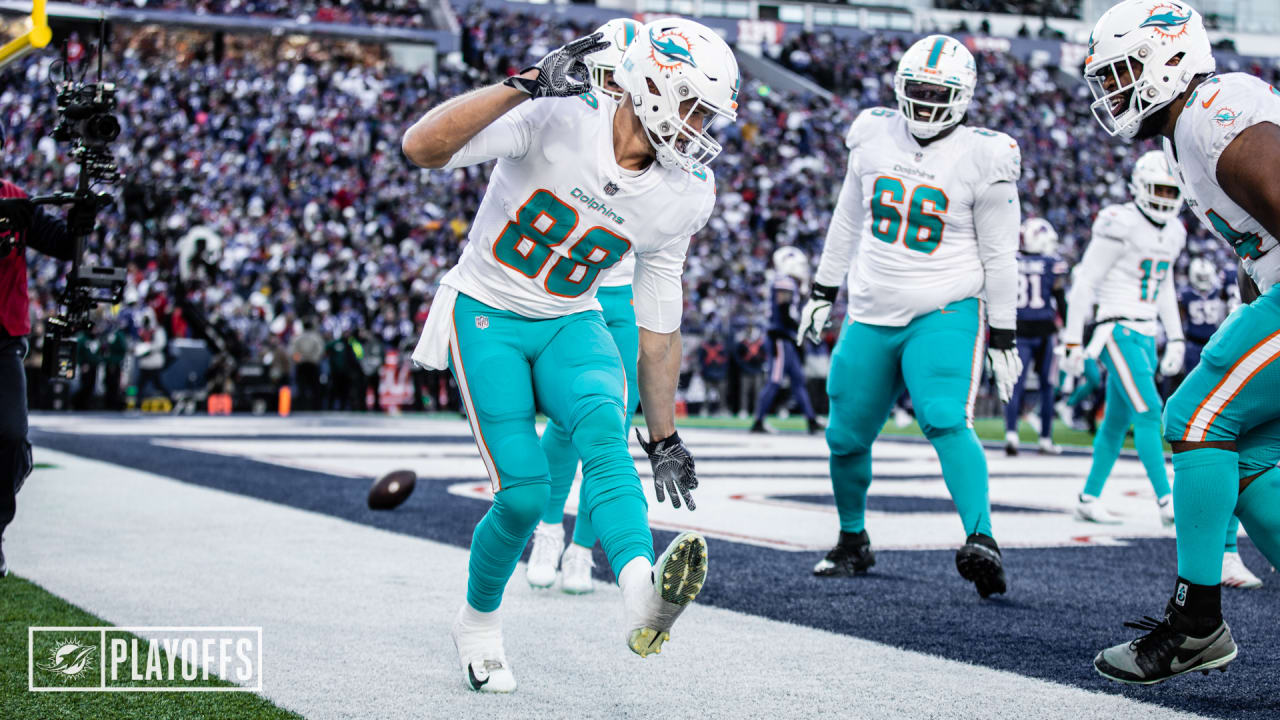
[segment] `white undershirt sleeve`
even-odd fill
[[[829,226],[815,279],[816,283],[837,288],[841,286],[850,266],[860,240],[865,209],[860,178],[855,170],[853,156],[851,152],[844,184],[839,195]]]
[[[690,237],[685,236],[674,240],[655,250],[637,252],[633,286],[634,307],[638,326],[652,332],[664,334],[674,332],[680,328],[683,309],[682,274]]]
[[[1172,267],[1170,267],[1160,284],[1157,310],[1168,341],[1178,341],[1184,339],[1182,324],[1177,299]]]
[[[1016,257],[1021,217],[1016,185],[1012,182],[998,182],[988,187],[976,198],[973,212],[979,255],[985,274],[984,294],[988,304],[988,323],[992,328],[1012,330],[1016,328],[1016,314],[1018,282]]]
[[[482,130],[456,152],[443,169],[450,170],[466,167],[501,158],[516,159],[524,157],[532,144],[533,126],[528,115],[524,110],[526,103],[511,110]]]
[[[1104,236],[1095,234],[1072,275],[1072,287],[1068,297],[1068,307],[1066,328],[1064,340],[1067,344],[1081,344],[1085,322],[1095,302],[1097,289],[1109,270],[1120,258],[1124,250],[1123,242]]]

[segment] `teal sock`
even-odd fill
[[[654,559],[653,540],[647,517],[648,507],[623,430],[624,415],[620,406],[602,405],[586,414],[573,431],[573,443],[582,457],[583,479],[578,519],[585,519],[596,532],[616,578],[627,563],[636,557],[645,557],[651,564]]]
[[[1253,480],[1239,497],[1236,512],[1250,539],[1273,567],[1280,567],[1280,469],[1272,468]]]
[[[833,452],[830,456],[829,467],[841,532],[858,533],[865,529],[866,502],[872,475],[871,470],[871,455],[869,449],[859,452],[841,455]]]
[[[579,457],[568,433],[556,423],[549,421],[540,440],[542,451],[546,457],[551,479],[550,496],[542,521],[551,524],[559,524],[563,522],[563,512],[577,469]]]
[[[1117,413],[1109,406],[1095,436],[1090,470],[1082,494],[1100,497],[1107,480],[1120,454],[1129,420],[1128,414],[1122,421],[1117,419]],[[1121,402],[1116,399],[1111,402]]]
[[[493,504],[474,530],[470,553],[467,589],[467,603],[480,612],[492,612],[499,607],[505,586],[514,571],[522,553],[535,527],[542,516],[548,497],[548,486],[543,483],[530,483],[500,490],[495,496]]]
[[[1174,454],[1175,479],[1173,492],[1177,537],[1178,575],[1196,585],[1218,586],[1221,581],[1223,539],[1238,496],[1238,456],[1236,452],[1213,448],[1202,448]]]
[[[1134,436],[1136,449],[1157,498],[1163,498],[1171,492],[1167,475],[1160,420],[1158,415],[1150,419],[1140,416],[1134,419]]]
[[[589,519],[584,510],[586,504],[583,494],[580,489],[579,506],[579,511],[575,521],[574,529],[572,539],[574,543],[586,548],[592,548],[597,541],[597,537]]]
[[[974,431],[970,428],[964,428],[928,438],[938,454],[944,480],[963,523],[966,534],[980,534],[992,536],[988,490],[988,473],[985,453]]]
[[[1238,552],[1238,535],[1240,524],[1238,517],[1233,516],[1228,526],[1225,547],[1225,552]]]

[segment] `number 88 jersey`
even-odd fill
[[[633,252],[637,260],[634,281],[637,323],[649,330],[666,333],[678,329],[682,310],[681,274],[690,237],[706,223],[714,203],[714,177],[703,167],[691,173],[654,164],[642,172],[630,172],[617,166],[613,150],[612,123],[615,104],[589,93],[573,98],[546,98],[522,103],[478,134],[453,157],[445,169],[454,169],[493,159],[498,161],[467,238],[469,242],[458,263],[440,282],[485,304],[532,318],[552,318],[600,308],[594,294],[609,270]]]
[[[845,140],[850,152],[847,182],[859,182],[864,201],[861,236],[849,279],[849,318],[872,325],[902,326],[951,302],[981,295],[985,281],[973,211],[976,197],[997,182],[1016,182],[1020,175],[1020,152],[1014,139],[1002,133],[961,125],[946,137],[922,147],[910,133],[900,112],[883,107],[864,110],[853,123]]]

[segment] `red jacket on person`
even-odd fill
[[[64,220],[53,217],[37,207],[30,227],[24,231],[18,231],[14,248],[0,259],[0,336],[24,336],[31,332],[28,293],[28,273],[25,248],[29,247],[50,256],[63,260],[70,260],[75,250],[75,239],[68,234]],[[26,192],[7,180],[0,180],[0,198],[26,198]],[[0,233],[1,238],[10,233]]]

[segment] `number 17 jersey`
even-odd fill
[[[554,318],[600,307],[594,296],[607,271],[633,252],[637,260],[633,284],[638,325],[664,334],[679,329],[682,304],[681,274],[690,237],[707,222],[714,203],[714,179],[709,169],[699,167],[691,173],[654,164],[638,174],[618,167],[613,150],[612,120],[616,105],[588,93],[580,97],[526,101],[483,130],[450,160],[447,170],[498,159],[458,264],[440,282],[492,307],[534,318]]]

